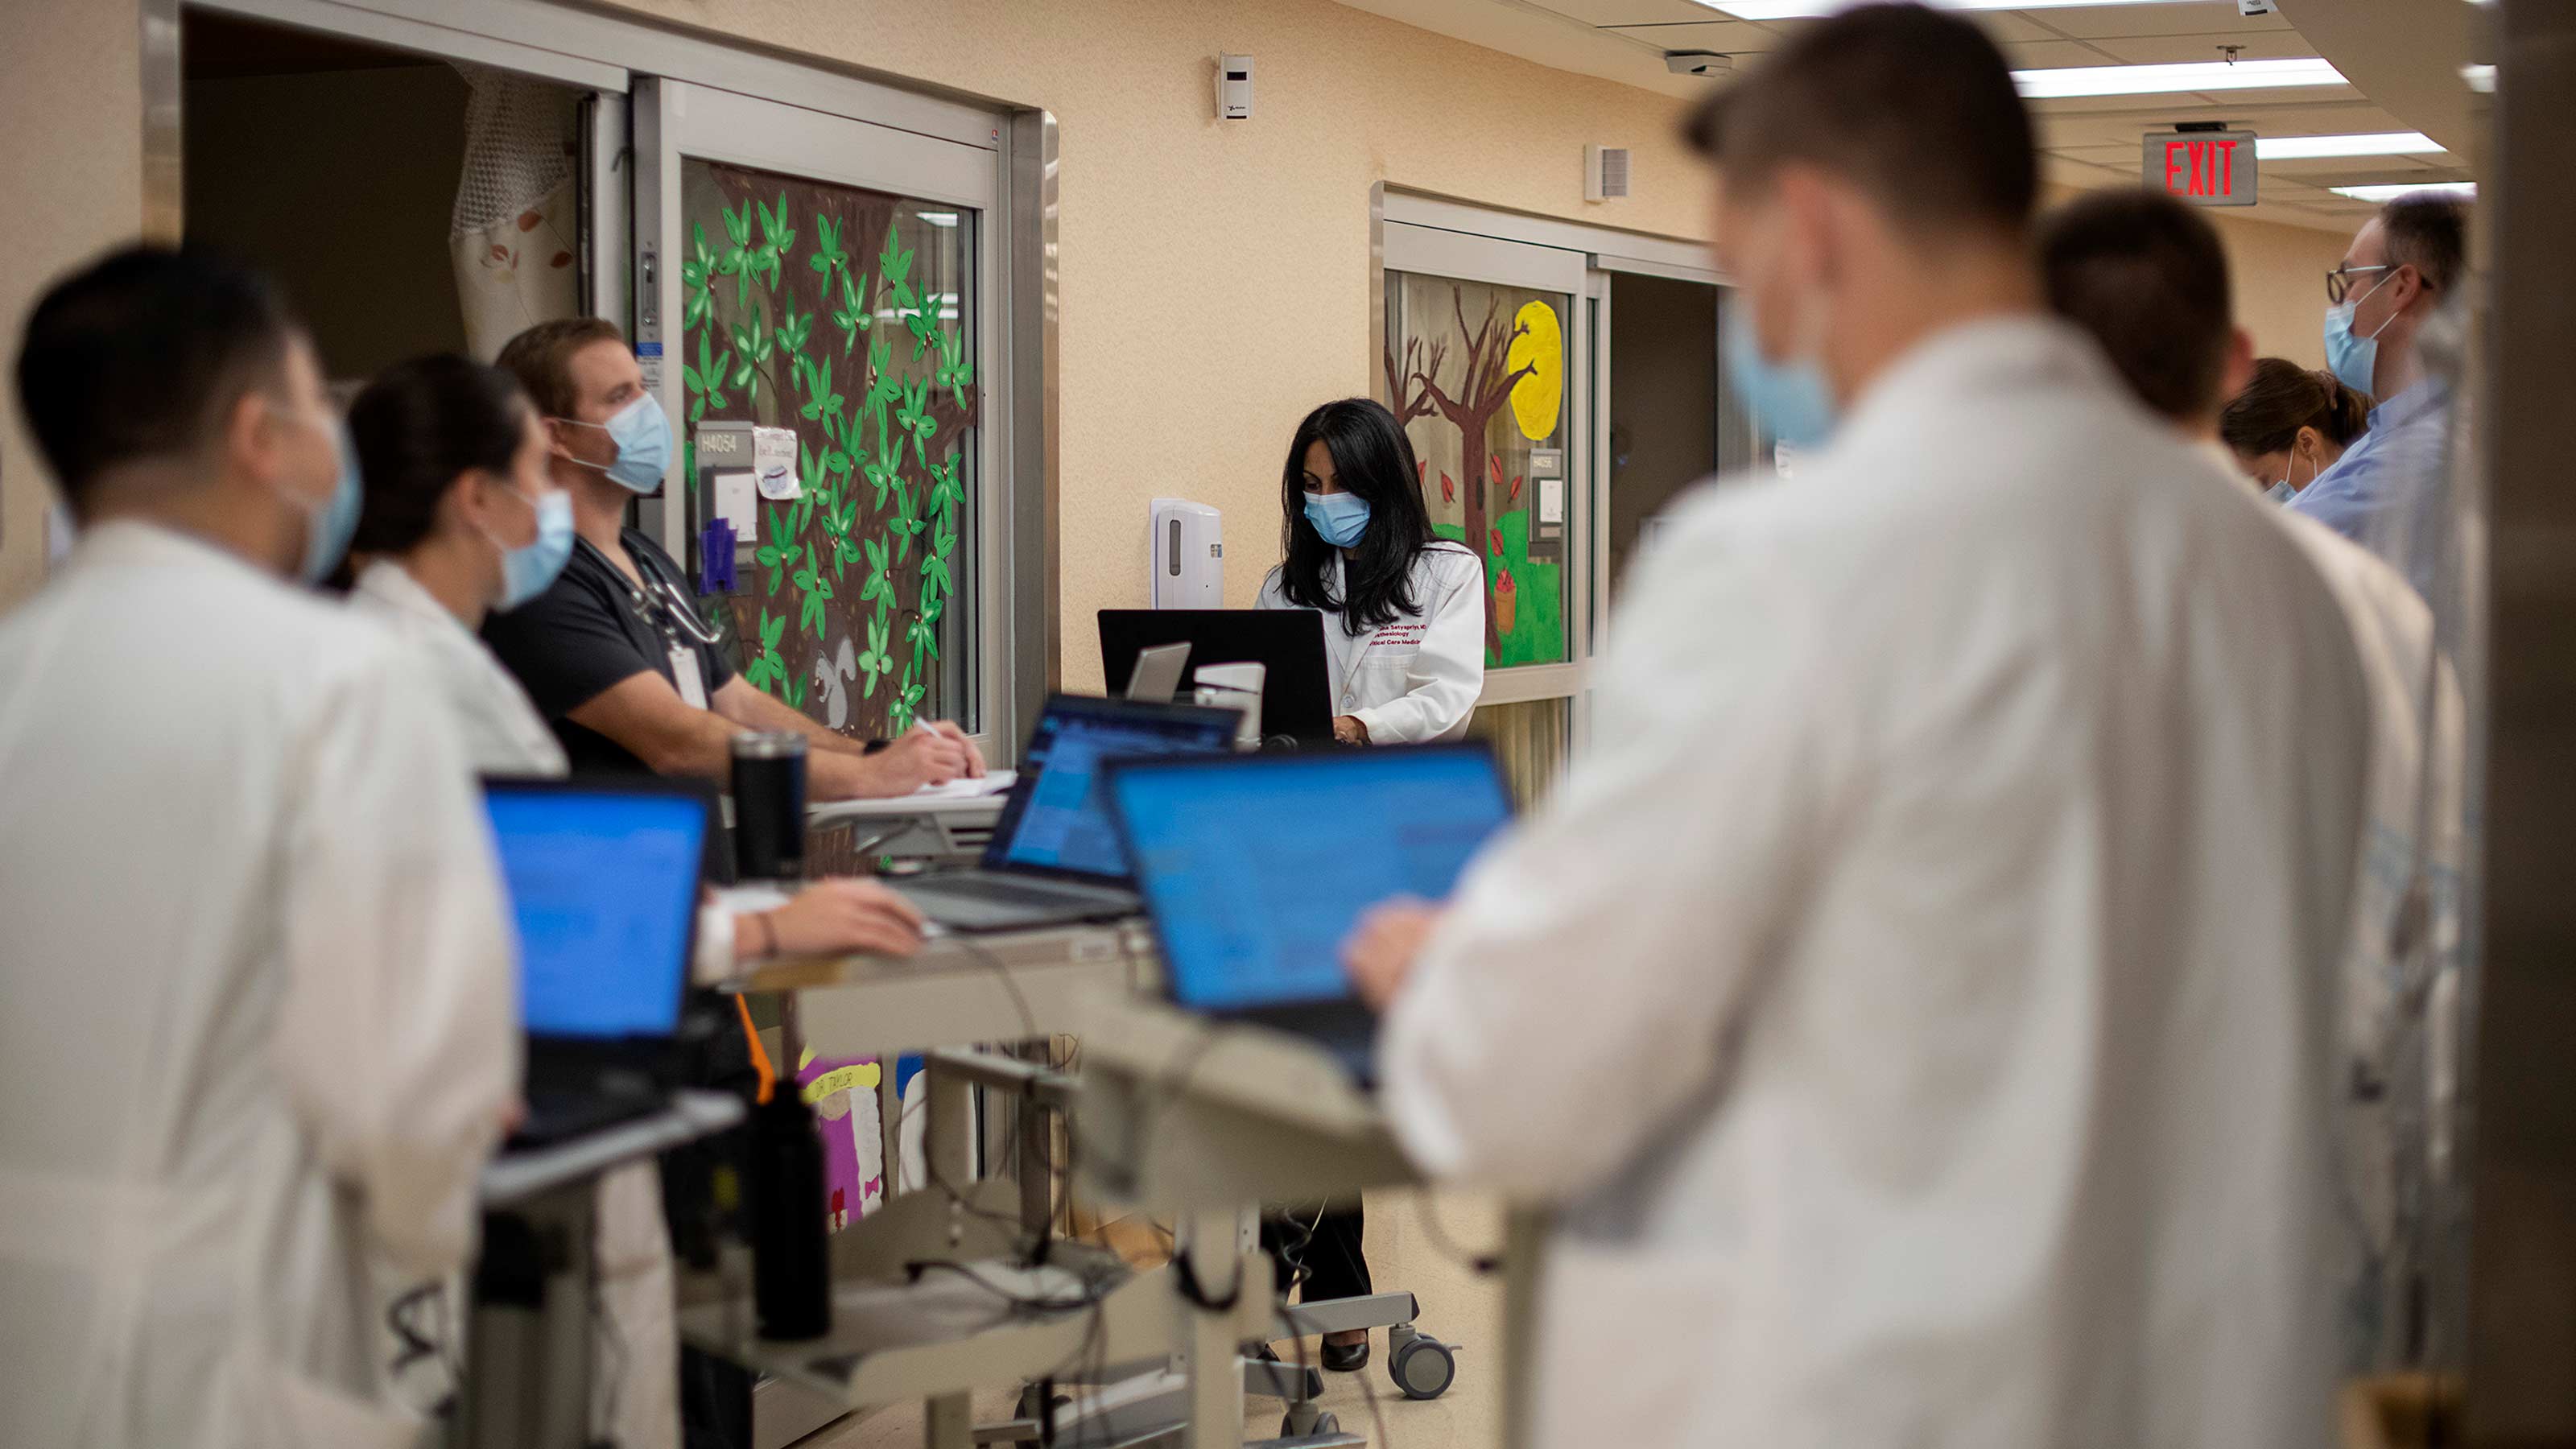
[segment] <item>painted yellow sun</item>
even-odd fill
[[[1555,309],[1545,301],[1531,301],[1520,308],[1514,320],[1518,329],[1508,348],[1505,363],[1507,373],[1528,365],[1532,371],[1513,386],[1509,400],[1517,424],[1524,436],[1535,442],[1548,439],[1556,432],[1564,390],[1564,360],[1561,328]]]

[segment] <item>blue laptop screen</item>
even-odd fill
[[[1117,710],[1090,713],[1075,705],[1048,709],[1033,731],[1022,768],[1037,773],[994,864],[1076,872],[1120,880],[1130,873],[1107,804],[1101,762],[1110,758],[1222,752],[1231,739],[1232,726],[1219,720],[1122,717]]]
[[[1509,804],[1489,756],[1474,750],[1396,749],[1329,753],[1305,758],[1260,757],[1201,765],[1141,765],[1123,768],[1113,776],[1113,797],[1135,852],[1137,881],[1154,917],[1174,998],[1185,1007],[1222,1010],[1316,1002],[1348,996],[1339,950],[1364,910],[1397,895],[1445,899],[1474,852],[1509,819]]]
[[[523,1025],[530,1036],[602,1039],[670,1035],[677,1027],[688,963],[706,824],[705,803],[690,796],[520,788],[494,783],[485,796],[518,938]]]

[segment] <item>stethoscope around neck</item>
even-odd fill
[[[721,641],[721,633],[708,627],[696,612],[690,600],[667,579],[649,556],[629,551],[645,587],[636,597],[640,605],[643,593],[649,593],[664,606],[664,615],[677,630],[701,646],[714,647]],[[593,547],[585,539],[582,546]]]

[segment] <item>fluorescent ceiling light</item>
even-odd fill
[[[2458,196],[2463,199],[2475,199],[2476,185],[2473,181],[2417,184],[2381,184],[2331,187],[2333,193],[2364,202],[2381,203],[2406,195],[2421,192]]]
[[[2257,158],[2264,160],[2283,160],[2359,156],[2443,153],[2446,149],[2421,132],[2294,136],[2260,136],[2257,140]]]
[[[1741,19],[1757,21],[1828,16],[1850,7],[1861,0],[1694,0],[1699,4]],[[1977,11],[2070,8],[2115,4],[2213,3],[2213,0],[1920,0],[1930,8],[1959,11]]]
[[[2347,83],[2338,70],[2321,58],[2095,66],[2015,71],[2013,76],[2024,98],[2034,99],[2174,93],[2334,85]]]
[[[2461,78],[2472,91],[2481,94],[2490,94],[2495,90],[2496,76],[2496,65],[2482,63],[2465,65],[2460,68]]]

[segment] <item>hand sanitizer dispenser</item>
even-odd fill
[[[1214,609],[1223,607],[1223,565],[1220,511],[1214,507],[1178,499],[1157,498],[1151,504],[1151,602],[1155,609]]]

